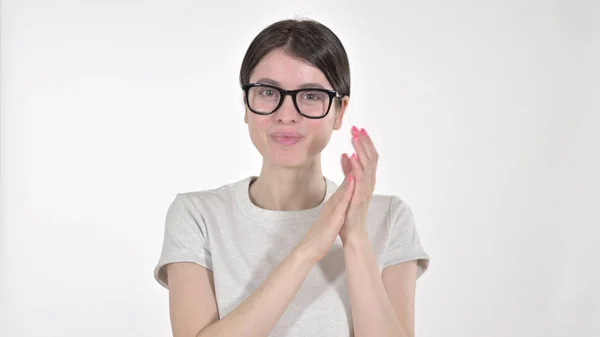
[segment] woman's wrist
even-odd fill
[[[311,243],[306,241],[307,240],[303,240],[291,251],[290,257],[295,261],[296,265],[310,269],[316,264],[318,263],[320,259],[318,255],[311,245]]]
[[[370,243],[367,232],[363,230],[356,230],[346,234],[344,237],[341,237],[342,243],[344,249],[361,249],[365,246],[370,246]]]

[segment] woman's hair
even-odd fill
[[[344,47],[339,39],[329,28],[314,20],[297,20],[287,19],[272,24],[260,32],[251,43],[243,60],[240,73],[240,84],[247,84],[254,69],[263,57],[276,48],[281,48],[289,55],[309,63],[321,70],[336,91],[342,95],[350,95],[350,72],[348,58]]]

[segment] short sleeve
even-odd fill
[[[415,219],[412,211],[408,205],[398,197],[392,196],[390,204],[389,217],[391,229],[389,239],[385,254],[385,258],[383,268],[407,261],[417,260],[418,270],[417,279],[428,269],[430,257],[424,250],[421,244],[415,223]]]
[[[162,249],[158,262],[154,270],[154,277],[163,287],[168,288],[168,282],[166,270],[166,265],[176,262],[193,262],[212,271],[212,264],[211,255],[207,241],[206,228],[200,216],[194,216],[190,211],[191,204],[188,195],[179,193],[177,195],[168,208],[165,221],[163,242]]]

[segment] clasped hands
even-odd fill
[[[367,236],[367,216],[376,181],[376,174],[378,158],[378,154],[374,146],[371,138],[365,130],[353,126],[351,131],[352,135],[352,144],[356,152],[349,157],[345,152],[341,158],[341,164],[344,175],[355,182],[354,190],[349,204],[345,214],[345,220],[340,230],[339,235],[343,243],[347,242],[352,236]]]

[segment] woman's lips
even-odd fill
[[[293,132],[275,132],[270,135],[271,139],[272,139],[276,142],[282,145],[293,145],[297,143],[303,139],[303,137],[301,134]]]
[[[271,136],[272,139],[276,142],[283,145],[292,145],[297,143],[302,140],[302,137],[298,137],[278,136]]]

